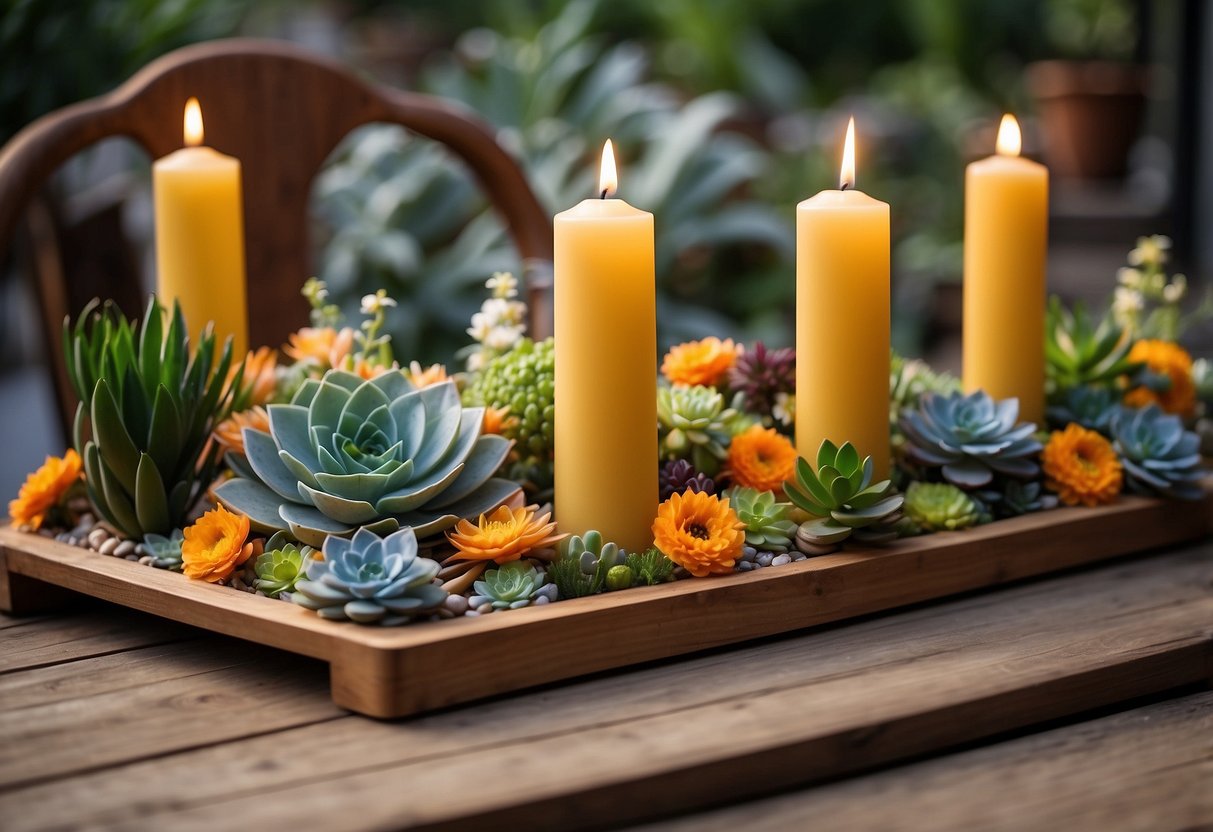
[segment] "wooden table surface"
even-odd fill
[[[84,599],[66,615],[0,619],[0,829],[17,830],[111,827],[163,830],[189,829],[594,828],[646,822],[656,829],[1180,829],[1213,828],[1213,542],[1204,543],[867,619],[524,693],[409,720],[384,723],[345,713],[330,703],[325,665]]]

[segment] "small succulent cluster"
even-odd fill
[[[949,483],[930,483],[917,481],[911,483],[906,492],[904,507],[905,517],[914,533],[933,532],[965,529],[977,524],[982,520],[981,504],[966,492]]]
[[[184,537],[181,529],[174,529],[169,536],[165,536],[153,533],[146,534],[138,551],[144,557],[148,558],[149,565],[158,568],[181,572],[183,567],[182,548]]]
[[[626,555],[615,543],[606,541],[598,531],[590,531],[580,536],[571,536],[565,540],[560,557],[551,563],[548,569],[549,576],[557,588],[559,598],[566,599],[596,594],[608,588],[608,575],[616,569],[628,569]]]
[[[537,342],[523,337],[513,348],[488,360],[480,370],[471,376],[462,397],[466,406],[508,409],[512,417],[503,426],[502,434],[516,444],[504,473],[512,480],[526,484],[529,491],[543,491],[551,487],[553,478],[554,412],[554,376],[555,352],[553,339]]]
[[[753,488],[735,487],[725,493],[738,517],[745,525],[745,544],[758,550],[777,553],[785,552],[790,548],[797,531],[797,523],[791,519],[793,508],[791,503],[777,502],[775,493],[768,491],[759,491]]]
[[[1106,436],[1110,433],[1111,421],[1119,402],[1118,392],[1108,387],[1084,385],[1059,391],[1055,393],[1046,409],[1046,418],[1050,427],[1056,430],[1064,429],[1066,425],[1073,423]]]
[[[271,597],[279,597],[282,593],[294,591],[297,583],[305,577],[307,564],[315,557],[316,551],[313,547],[295,543],[283,532],[277,532],[266,541],[263,553],[259,555],[254,563],[255,580],[254,587],[259,591]]]
[[[432,613],[445,602],[448,593],[432,582],[439,570],[439,564],[418,554],[417,538],[411,528],[405,527],[383,538],[364,528],[359,529],[350,540],[330,535],[324,542],[322,559],[310,559],[305,567],[306,579],[297,581],[291,600],[296,604],[315,611],[323,618],[389,626],[405,623],[413,618]]]
[[[785,492],[793,504],[814,517],[798,526],[795,542],[797,547],[808,554],[824,554],[835,550],[843,541],[852,538],[858,542],[873,544],[887,543],[898,536],[896,525],[901,518],[904,496],[898,493],[889,480],[872,483],[874,469],[871,456],[861,460],[854,446],[848,442],[839,447],[825,439],[818,451],[815,470],[803,457],[797,462],[795,479],[785,484]]]
[[[673,493],[682,493],[688,489],[709,494],[716,494],[716,485],[713,479],[702,473],[695,470],[691,463],[683,459],[666,461],[660,468],[658,477],[659,483],[659,499],[665,502]]]
[[[1200,500],[1204,493],[1200,484],[1204,474],[1201,464],[1199,437],[1194,432],[1186,430],[1180,417],[1162,412],[1155,404],[1142,409],[1120,408],[1112,421],[1113,446],[1121,458],[1127,488],[1138,493],[1177,499]]]
[[[536,603],[546,603],[556,599],[556,585],[549,583],[545,573],[526,560],[510,561],[495,569],[489,569],[474,584],[474,593],[469,600],[470,608],[481,613],[495,610],[518,609]]]
[[[783,424],[782,420],[774,417],[773,412],[778,401],[795,391],[795,350],[789,347],[771,349],[761,342],[756,342],[753,348],[740,354],[729,372],[728,385],[731,390],[744,395],[747,410],[760,415],[766,424]]]
[[[710,477],[718,473],[727,454],[727,448],[739,414],[737,410],[726,405],[724,394],[710,387],[702,386],[664,385],[658,388],[657,401],[660,445],[658,450],[664,460],[684,459],[689,461],[695,469]]]

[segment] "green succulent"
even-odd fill
[[[901,435],[897,425],[899,415],[906,407],[915,408],[922,396],[928,393],[946,394],[961,390],[959,380],[947,373],[934,371],[925,361],[918,359],[906,359],[895,351],[891,352],[890,372],[890,424],[895,439]]]
[[[982,511],[979,502],[962,490],[948,483],[912,482],[905,493],[904,513],[922,531],[929,532],[964,529],[980,523]]]
[[[624,565],[626,556],[617,544],[605,541],[598,531],[589,531],[585,535],[566,538],[560,545],[561,555],[548,568],[549,576],[556,585],[560,598],[565,599],[590,595],[601,592],[605,587],[609,571],[615,566]]]
[[[297,582],[304,578],[306,565],[314,557],[315,548],[305,545],[297,545],[283,532],[277,532],[266,542],[264,552],[254,562],[255,577],[254,582],[256,589],[271,597],[277,597],[280,593],[293,591]]]
[[[861,460],[854,446],[849,441],[840,447],[825,439],[818,450],[816,471],[803,457],[797,460],[795,480],[785,483],[784,491],[792,503],[814,517],[798,526],[796,537],[797,547],[815,555],[831,550],[849,538],[872,544],[885,543],[897,537],[895,525],[900,518],[904,497],[896,491],[889,479],[872,484],[873,464],[870,456]]]
[[[981,523],[996,518],[1004,519],[1043,510],[1055,508],[1059,502],[1057,496],[1047,492],[1039,481],[1031,481],[1007,480],[1000,482],[996,480],[994,488],[981,490],[973,495],[985,506],[986,514]]]
[[[657,390],[657,406],[661,457],[666,460],[683,459],[690,461],[695,469],[712,478],[719,472],[721,463],[727,455],[727,446],[734,431],[734,423],[739,415],[738,410],[726,406],[724,395],[712,388],[704,386],[664,385]]]
[[[1043,446],[1035,438],[1036,424],[1018,422],[1018,399],[1012,398],[996,402],[983,390],[966,395],[956,392],[946,395],[930,393],[922,396],[918,407],[903,411],[899,424],[906,437],[904,458],[928,471],[938,470],[946,481],[965,489],[979,489],[991,484],[996,474],[1015,479],[1032,480],[1039,476],[1040,470],[1037,458]]]
[[[611,567],[608,571],[606,578],[606,589],[610,591],[616,591],[632,587],[633,586],[636,576],[631,567],[625,564],[621,564]]]
[[[181,529],[174,529],[169,537],[153,533],[146,534],[143,539],[142,547],[144,555],[151,559],[150,563],[153,567],[181,572],[183,567],[182,548],[184,537]]]
[[[554,406],[554,341],[550,338],[538,343],[525,338],[512,349],[489,360],[484,368],[472,375],[463,394],[464,404],[471,406],[486,406],[500,409],[508,406],[513,417],[503,429],[503,435],[515,442],[515,459],[510,462],[507,472],[510,479],[529,484],[535,490],[541,491],[551,487],[553,480]]]
[[[264,533],[287,531],[297,540],[319,548],[328,536],[348,537],[361,527],[384,534],[408,525],[423,540],[442,532],[461,518],[477,516],[498,506],[518,490],[516,483],[492,477],[510,450],[510,440],[494,435],[481,435],[483,408],[462,408],[453,381],[414,390],[401,372],[387,372],[369,381],[342,370],[329,370],[322,379],[305,381],[289,404],[269,405],[269,433],[249,428],[244,429],[245,460],[229,454],[228,462],[239,475],[218,487],[215,496],[229,508],[249,516],[253,528]]]
[[[673,580],[674,563],[655,547],[651,547],[645,551],[638,553],[629,553],[626,558],[626,563],[633,573],[635,584],[652,585],[663,583]]]
[[[1071,388],[1090,385],[1099,386],[1110,386],[1123,376],[1135,374],[1143,365],[1130,362],[1127,357],[1132,347],[1132,338],[1108,316],[1095,325],[1082,304],[1076,304],[1072,312],[1066,309],[1058,297],[1051,297],[1047,308],[1045,349],[1046,367],[1046,384],[1051,401]]]
[[[527,606],[543,595],[543,587],[548,584],[546,575],[530,563],[522,560],[505,563],[500,568],[487,570],[481,578],[474,583],[474,593],[469,600],[470,605],[474,610],[487,605],[496,610],[515,609]]]
[[[790,503],[777,502],[775,493],[768,491],[759,491],[753,488],[735,487],[725,492],[732,507],[742,522],[746,524],[745,538],[747,544],[761,551],[784,552],[790,548],[798,525],[790,518],[794,506]]]
[[[430,613],[445,602],[449,593],[432,583],[440,568],[438,562],[419,556],[417,539],[412,528],[406,527],[383,538],[364,528],[358,530],[351,539],[331,536],[323,544],[323,560],[312,558],[304,566],[306,578],[298,581],[290,597],[294,603],[317,612],[322,618],[388,626],[405,623],[413,617]]]
[[[1121,458],[1127,488],[1137,493],[1189,500],[1201,500],[1205,493],[1201,483],[1206,474],[1201,464],[1200,439],[1196,433],[1186,430],[1179,416],[1164,413],[1156,404],[1140,409],[1120,407],[1112,422],[1113,446]]]
[[[67,373],[80,402],[75,415],[73,442],[82,459],[89,499],[99,515],[127,537],[139,539],[150,533],[164,535],[183,525],[188,514],[214,478],[221,451],[208,441],[215,426],[227,415],[235,389],[239,388],[241,372],[229,383],[227,378],[232,359],[231,339],[227,339],[217,361],[214,334],[209,324],[192,352],[185,319],[176,303],[165,330],[164,311],[153,295],[138,328],[110,302],[99,307],[95,300],[84,309],[73,327],[66,320],[63,334]]]
[[[1063,430],[1069,423],[1075,423],[1087,429],[1095,431],[1105,436],[1109,436],[1111,422],[1121,398],[1120,391],[1107,387],[1083,385],[1057,392],[1046,409],[1046,418],[1050,427],[1056,430]]]

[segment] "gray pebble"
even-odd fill
[[[746,572],[750,571],[754,569],[756,565],[753,563],[746,561],[742,561],[737,563],[735,568],[739,571]]]
[[[152,565],[154,558],[150,556],[143,556],[138,558],[138,562],[144,565]]]
[[[98,551],[102,554],[107,555],[114,555],[121,542],[116,538],[108,538],[98,547]]]
[[[758,556],[757,562],[763,567],[770,566],[774,557],[773,553],[765,552]]]
[[[469,610],[464,614],[466,618],[467,617],[479,617],[480,614],[474,610]]]
[[[466,597],[459,595],[451,595],[445,600],[443,607],[455,615],[461,615],[467,611],[470,606]]]
[[[547,595],[541,594],[534,599],[533,604],[537,606],[541,605],[545,605],[551,603],[551,601]]]
[[[773,566],[780,566],[793,562],[790,556],[786,554],[782,554],[772,559],[771,564]]]
[[[130,553],[124,556],[119,555],[115,552],[115,556],[120,557],[124,557],[124,559],[130,561],[135,562],[139,562],[139,556],[133,553]]]
[[[130,540],[120,541],[113,553],[118,556],[125,557],[136,552],[136,545],[134,541]]]

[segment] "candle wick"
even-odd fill
[[[843,181],[840,186],[840,191],[845,191],[849,188],[853,187],[852,183],[848,181]]]
[[[606,200],[609,191],[609,189],[603,189],[600,195],[600,199]]]

